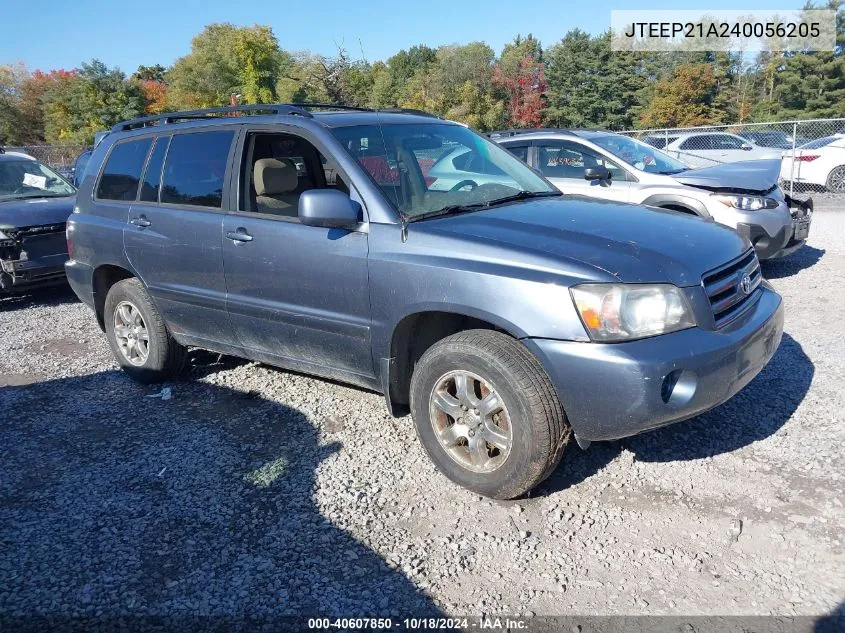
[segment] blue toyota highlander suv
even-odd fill
[[[67,230],[71,258],[65,270],[75,292],[93,309],[120,365],[139,382],[168,381],[183,371],[188,347],[205,348],[379,390],[393,415],[412,414],[421,441],[440,470],[457,483],[490,497],[513,498],[531,489],[555,468],[571,435],[581,445],[626,436],[695,416],[727,400],[751,380],[773,356],[782,336],[782,300],[764,280],[750,242],[727,227],[675,212],[565,195],[508,152],[463,126],[418,113],[375,111],[336,106],[267,105],[168,114],[120,123],[92,153]]]

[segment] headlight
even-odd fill
[[[574,303],[584,325],[593,341],[613,342],[631,340],[667,333],[692,327],[697,324],[684,295],[678,287],[668,284],[581,284],[570,289]]]
[[[734,195],[718,195],[714,194],[715,199],[726,206],[738,209],[745,210],[772,209],[778,207],[778,201],[774,199],[754,196]]]

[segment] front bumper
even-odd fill
[[[783,327],[783,310],[780,295],[765,286],[760,299],[744,316],[721,330],[711,331],[696,328],[627,343],[609,344],[585,343],[544,339],[527,339],[523,341],[541,361],[552,381],[579,442],[617,439],[693,417],[715,407],[729,399],[751,381],[772,357],[780,343]]]
[[[0,260],[0,292],[10,292],[20,289],[53,285],[62,283],[66,281],[64,264],[68,258],[67,253],[38,258],[37,260]]]
[[[747,222],[741,222],[737,224],[737,231],[748,239],[753,244],[759,260],[785,257],[798,250],[806,243],[812,219],[813,207],[812,198],[805,201],[798,201],[786,196],[784,205],[789,211],[788,219],[772,234],[772,225]]]

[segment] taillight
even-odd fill
[[[803,162],[811,162],[816,159],[820,157],[820,155],[809,155],[803,154],[805,155],[799,155],[795,157],[795,160]]]

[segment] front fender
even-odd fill
[[[641,204],[648,206],[659,207],[664,208],[668,206],[681,207],[703,218],[711,218],[710,214],[702,202],[694,198],[676,194],[670,194],[654,194],[645,199]]]

